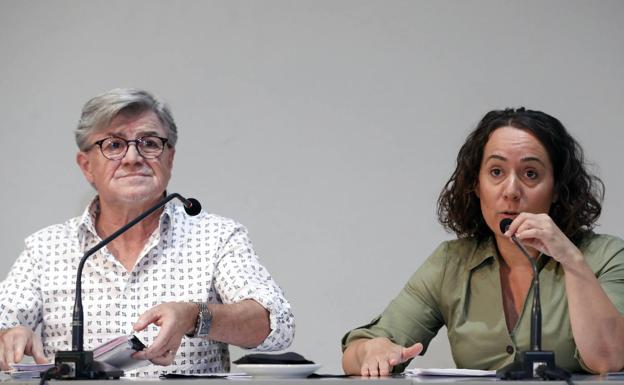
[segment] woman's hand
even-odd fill
[[[376,377],[377,376],[388,376],[394,366],[401,364],[415,357],[423,350],[423,346],[420,342],[409,347],[405,347],[395,344],[385,337],[378,338],[357,340],[351,343],[345,351],[343,359],[343,366],[347,374]],[[359,372],[355,369],[359,367]]]
[[[513,221],[504,235],[508,237],[515,235],[525,246],[530,247],[557,260],[564,268],[571,264],[584,261],[584,257],[580,251],[564,233],[562,232],[549,215],[545,214],[521,213]]]

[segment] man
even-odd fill
[[[85,313],[85,349],[89,350],[119,335],[135,333],[149,348],[134,355],[167,369],[152,365],[125,373],[129,375],[157,375],[168,372],[187,373],[220,372],[229,370],[228,344],[260,350],[280,350],[289,346],[294,336],[294,318],[280,288],[258,261],[244,227],[231,220],[203,212],[190,218],[180,205],[171,202],[130,229],[87,260],[82,275],[83,304]],[[97,195],[82,215],[62,224],[48,227],[27,238],[25,249],[0,287],[3,298],[0,304],[0,368],[5,370],[28,354],[38,363],[48,362],[57,350],[71,350],[71,318],[77,265],[83,253],[163,198],[171,175],[177,138],[177,129],[168,107],[146,91],[134,89],[115,89],[91,99],[84,106],[75,136],[79,149],[76,160],[87,181],[96,189]],[[33,331],[41,324],[41,338]]]

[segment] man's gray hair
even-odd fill
[[[168,144],[174,147],[177,141],[177,128],[169,108],[164,102],[158,99],[150,93],[144,90],[131,88],[117,88],[99,95],[91,99],[84,105],[79,123],[75,132],[76,143],[81,151],[87,151],[93,143],[87,141],[92,133],[107,126],[115,117],[121,113],[139,114],[149,110],[153,111],[167,130],[167,134]]]

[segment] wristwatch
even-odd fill
[[[208,336],[211,327],[212,319],[212,314],[208,308],[207,303],[201,302],[190,302],[198,306],[199,310],[195,328],[193,332],[186,334],[187,337],[196,338],[204,338]]]

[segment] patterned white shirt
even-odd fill
[[[89,350],[115,337],[133,332],[132,326],[143,312],[163,302],[176,301],[201,301],[227,304],[253,298],[270,312],[270,334],[255,350],[263,351],[282,350],[290,345],[294,337],[294,318],[282,291],[264,267],[260,264],[244,227],[232,220],[203,212],[194,217],[188,216],[180,205],[169,202],[161,213],[159,225],[144,247],[132,271],[128,272],[106,247],[93,255],[86,261],[83,271],[82,283],[85,330],[84,347]],[[95,231],[94,220],[99,210],[99,201],[96,197],[83,214],[62,224],[50,226],[32,235],[25,240],[26,247],[0,286],[0,329],[23,325],[35,329],[40,323],[45,355],[50,358],[59,350],[71,350],[71,320],[75,295],[75,285],[77,265],[84,252],[102,240]],[[202,339],[184,337],[172,365],[166,367],[153,365],[127,372],[126,376],[155,376],[167,373],[185,374],[230,371],[228,344]],[[158,328],[151,324],[145,331],[135,333],[148,347],[158,334]]]

